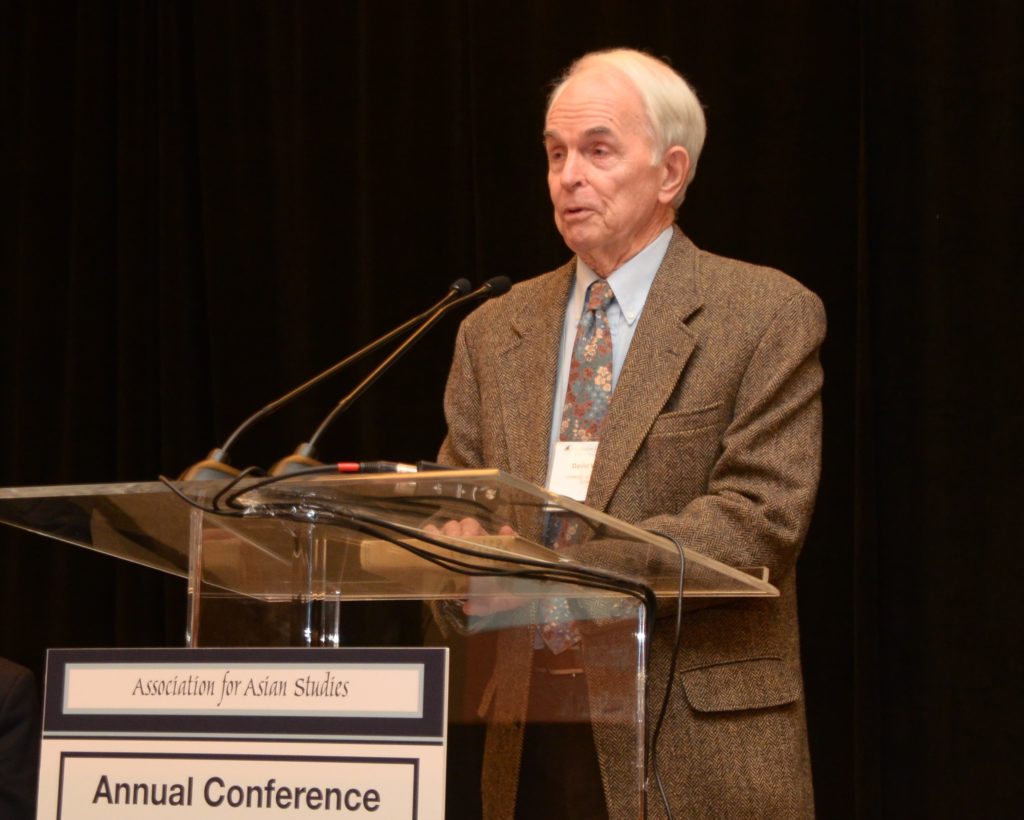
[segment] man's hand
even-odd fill
[[[491,576],[482,576],[470,579],[469,586],[473,596],[462,602],[462,608],[464,613],[469,616],[484,616],[511,610],[523,605],[525,601],[522,597],[510,594],[506,591],[507,585],[505,579]]]
[[[462,602],[463,613],[470,616],[483,616],[509,610],[520,606],[523,602],[521,598],[503,592],[504,580],[494,577],[483,576],[472,578],[469,583],[474,596]],[[475,518],[467,517],[460,520],[450,520],[440,527],[430,524],[425,525],[423,529],[427,534],[469,538],[490,535]],[[510,526],[506,524],[500,527],[497,534],[505,536],[515,536],[517,532]]]
[[[460,520],[448,520],[440,529],[434,525],[428,524],[422,527],[427,534],[434,535],[440,534],[453,537],[468,537],[485,536],[489,534],[477,520],[469,516]],[[498,535],[516,535],[515,530],[507,524],[499,528]]]

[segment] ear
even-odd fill
[[[686,149],[679,145],[668,148],[662,159],[661,166],[663,171],[661,185],[659,191],[659,202],[670,205],[685,185],[690,170],[690,159]]]

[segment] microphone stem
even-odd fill
[[[473,298],[478,298],[477,293],[462,297],[454,302],[449,302],[436,308],[431,316],[424,322],[397,347],[347,395],[339,402],[323,421],[306,444],[312,451],[320,437],[333,422],[335,418],[357,399],[424,334],[431,328],[453,307],[458,303]]]
[[[429,309],[410,319],[398,327],[295,388],[285,395],[265,406],[241,423],[231,434],[224,444],[219,448],[221,452],[228,452],[237,437],[255,423],[275,412],[294,398],[346,367],[390,342],[416,324],[423,321],[425,317],[431,317],[451,304],[452,300],[461,296],[457,290],[450,290],[442,300]]]

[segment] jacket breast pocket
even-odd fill
[[[726,424],[725,409],[721,404],[701,408],[669,411],[656,418],[633,462],[631,470],[618,489],[616,497],[632,519],[642,520],[653,515],[680,510],[693,498],[706,492],[708,478],[721,449],[721,434]]]
[[[717,428],[724,426],[725,418],[725,409],[723,403],[719,402],[713,405],[698,408],[673,410],[660,414],[655,420],[648,434],[648,438],[656,438],[666,436],[676,436],[688,433]]]

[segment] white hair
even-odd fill
[[[571,78],[582,70],[597,67],[609,67],[617,70],[628,79],[640,94],[650,128],[653,146],[652,164],[659,163],[670,147],[678,145],[686,149],[690,162],[689,172],[683,186],[672,204],[677,209],[682,202],[687,189],[694,176],[706,133],[706,122],[702,106],[692,87],[668,64],[641,51],[630,49],[613,49],[588,53],[575,61],[557,82],[548,99],[548,112]]]

